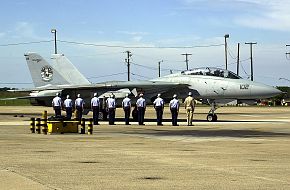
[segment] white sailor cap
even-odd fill
[[[94,95],[94,97],[98,96],[98,93],[94,93],[93,97]]]
[[[175,94],[174,93],[173,98],[177,98],[177,95]]]

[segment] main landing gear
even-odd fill
[[[207,121],[212,122],[216,122],[217,120],[218,119],[216,114],[215,113],[216,108],[217,110],[217,106],[215,102],[211,102],[211,104],[210,102],[211,108],[207,116]]]

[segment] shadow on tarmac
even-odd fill
[[[148,129],[148,131],[147,132],[145,128],[145,131],[138,131],[138,134],[148,135],[163,136],[173,136],[194,137],[226,137],[247,138],[268,137],[290,137],[290,133],[281,133],[269,132],[253,130],[233,130],[227,129],[211,130],[213,129],[207,130],[201,130],[197,129],[187,130],[168,130]],[[134,133],[128,132],[124,132],[127,134],[132,134]]]
[[[271,122],[275,122],[277,121],[273,121],[265,120],[266,121],[260,120],[249,120],[251,121],[247,120],[218,120],[217,123],[222,122],[239,123],[250,123],[248,122],[255,123]],[[145,117],[144,122],[157,122],[157,120],[156,119],[146,118]],[[196,122],[204,122],[208,123],[209,122],[205,119],[201,119],[199,120],[195,119],[194,118],[193,123]],[[170,119],[164,119],[161,121],[166,122],[172,122],[172,120]],[[185,119],[178,119],[178,122],[187,122],[187,120]],[[122,118],[116,118],[115,121],[124,121],[124,119]],[[134,122],[135,121],[131,118],[130,117],[130,122]]]

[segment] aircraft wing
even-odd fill
[[[22,99],[26,99],[33,98],[32,96],[21,96],[23,97],[18,97],[6,98],[2,98],[0,99],[1,101],[12,100]]]
[[[121,95],[120,96],[124,97],[126,93],[126,89],[128,89],[127,93],[131,93],[130,92],[136,96],[141,93],[143,93],[146,98],[150,98],[151,99],[157,95],[159,93],[161,93],[163,98],[172,98],[173,94],[177,94],[179,96],[183,95],[188,93],[189,87],[188,85],[176,83],[167,82],[145,81],[130,81],[124,82],[120,81],[118,82],[110,82],[93,84],[89,85],[73,86],[64,86],[61,88],[60,87],[54,88],[54,90],[61,89],[62,91],[63,93],[67,94],[71,91],[79,92],[83,95],[83,92],[100,92],[99,95],[103,94],[102,95],[110,93],[118,93]],[[119,93],[120,91],[119,90],[123,91],[123,93]],[[53,87],[48,89],[53,90]]]
[[[29,91],[31,92],[29,96],[20,97],[16,97],[12,99],[22,99],[43,98],[54,97],[57,92],[64,94],[71,94],[71,92],[77,93],[81,93],[83,96],[90,97],[92,92],[99,92],[99,95],[103,95],[106,93],[114,93],[121,92],[123,98],[126,93],[132,93],[136,96],[142,92],[146,98],[152,98],[159,93],[161,93],[163,97],[167,96],[171,98],[174,93],[178,95],[183,93],[181,92],[188,92],[188,85],[181,84],[177,83],[166,82],[152,81],[114,81],[110,82],[100,83],[85,85],[48,85],[31,89],[19,90],[22,91]]]
[[[106,89],[111,91],[112,90],[117,90],[127,88],[131,90],[136,89],[148,89],[155,88],[156,93],[160,88],[160,92],[161,91],[175,87],[184,88],[188,88],[188,85],[181,84],[177,83],[166,82],[152,81],[114,81],[112,82],[98,83],[94,84],[84,85],[49,85],[38,87],[33,89],[15,90],[9,90],[12,91],[23,91],[21,92],[30,91],[55,90],[57,91],[62,90],[91,90]]]

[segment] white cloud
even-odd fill
[[[147,35],[150,33],[146,32],[142,32],[128,31],[117,31],[117,33],[129,35],[135,35],[133,36],[138,35]]]
[[[289,24],[290,16],[289,10],[290,8],[290,2],[288,1],[269,1],[266,3],[262,1],[256,0],[255,2],[260,5],[260,7],[259,14],[254,15],[252,14],[243,15],[235,19],[235,22],[240,25],[253,28],[282,31],[290,31],[290,22]]]
[[[140,42],[143,38],[142,36],[135,36],[131,39],[136,42]]]
[[[36,33],[33,25],[27,22],[17,22],[15,25],[14,29],[11,32],[14,38],[19,38],[21,39],[26,38],[38,40],[42,40],[44,38],[39,37]]]
[[[290,11],[290,1],[286,0],[273,0],[269,1],[263,0],[214,0],[216,1],[208,0],[182,0],[184,6],[179,9],[184,10],[199,10],[213,12],[222,12],[226,18],[231,18],[234,23],[240,26],[245,27],[261,29],[279,31],[290,31]]]
[[[150,34],[147,32],[143,32],[127,31],[117,31],[116,33],[130,36],[130,40],[134,42],[141,42],[141,41],[144,37],[145,36]]]
[[[0,33],[0,38],[3,38],[6,34],[7,33],[1,32]]]

